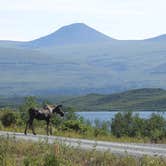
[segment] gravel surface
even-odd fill
[[[100,141],[96,141],[83,139],[79,139],[63,137],[56,136],[36,135],[29,134],[27,135],[22,134],[24,133],[20,133],[10,132],[0,131],[0,135],[2,136],[13,137],[17,139],[22,139],[32,141],[46,141],[49,143],[54,143],[58,142],[71,146],[71,147],[83,149],[90,150],[94,149],[98,151],[110,151],[111,153],[123,155],[127,155],[140,156],[138,157],[145,155],[162,157],[166,158],[166,144],[152,144],[132,143],[123,143]]]

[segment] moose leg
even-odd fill
[[[30,124],[31,129],[33,134],[36,135],[33,124],[33,119],[32,119],[29,124]]]
[[[27,130],[29,123],[29,119],[26,124],[26,125],[25,129],[24,134],[27,135]]]
[[[32,131],[34,135],[36,135],[33,124],[32,125]]]
[[[50,135],[52,135],[52,123],[50,121]]]
[[[47,127],[46,130],[48,136],[49,134],[49,120],[45,121],[47,122]]]

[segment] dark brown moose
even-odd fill
[[[39,109],[35,108],[31,108],[28,110],[29,116],[29,118],[26,124],[26,127],[24,132],[25,136],[27,134],[27,130],[28,126],[32,129],[32,132],[35,136],[36,134],[34,130],[33,121],[34,119],[41,120],[45,120],[47,125],[47,135],[49,135],[49,130],[50,132],[50,135],[52,135],[52,129],[50,120],[51,118],[54,114],[54,113],[58,114],[63,117],[64,116],[64,112],[62,110],[62,105],[47,105],[49,104],[46,105],[42,108]],[[50,126],[50,130],[49,129]]]

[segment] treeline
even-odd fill
[[[131,112],[117,113],[114,118],[109,121],[103,122],[98,121],[100,120],[95,120],[94,125],[89,121],[84,119],[76,114],[74,109],[69,107],[70,108],[64,108],[65,113],[65,117],[63,119],[59,116],[55,116],[52,118],[52,122],[54,129],[54,135],[65,135],[67,132],[69,137],[71,132],[76,134],[71,136],[77,136],[87,138],[95,138],[109,140],[110,137],[121,138],[125,137],[142,139],[143,140],[148,140],[155,143],[160,142],[166,142],[166,119],[160,114],[152,114],[150,118],[146,119],[142,118],[137,113],[136,115]],[[47,101],[42,102],[44,103],[39,104],[34,97],[27,97],[22,105],[17,110],[13,110],[5,108],[0,110],[0,130],[10,128],[11,130],[15,129],[23,131],[26,121],[28,118],[28,112],[27,110],[31,107],[42,107],[45,103],[52,104]],[[41,128],[43,129],[45,125],[43,121],[36,121],[35,124],[36,128]]]
[[[146,119],[139,117],[139,114],[135,115],[132,114],[132,112],[127,112],[129,113],[117,113],[113,119],[112,121],[111,128],[111,133],[117,137],[127,136],[132,137],[146,137],[150,138],[152,142],[158,142],[159,140],[166,139],[166,119],[159,114],[157,114],[153,113],[150,118]]]

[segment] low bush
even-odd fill
[[[61,130],[65,130],[68,131],[72,130],[76,132],[78,132],[82,134],[86,133],[88,129],[88,127],[84,124],[82,123],[78,120],[69,120],[65,121],[61,127]]]
[[[45,157],[44,162],[44,166],[60,166],[60,162],[57,157],[56,157],[54,153],[49,153],[51,154],[47,154]]]
[[[1,120],[1,121],[3,125],[3,126],[7,127],[12,125],[16,125],[17,121],[17,118],[16,113],[15,113],[12,111],[8,112],[10,111],[6,112],[2,115]]]

